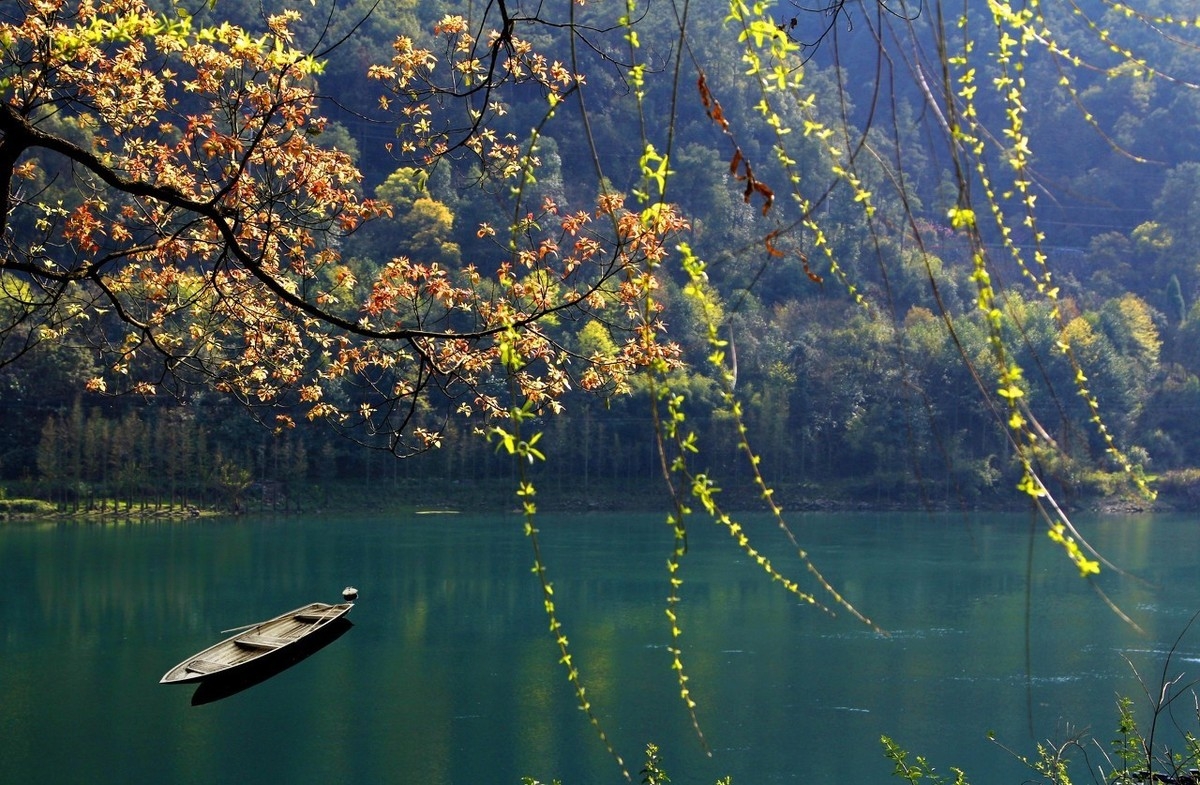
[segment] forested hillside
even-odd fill
[[[1021,69],[1005,72],[1002,18],[980,3],[958,27],[980,36],[979,93],[967,116],[1008,132],[979,159],[1018,173],[1005,187],[968,168],[938,139],[951,124],[902,60],[937,51],[939,21],[928,7],[833,3],[819,14],[786,4],[766,12],[804,85],[763,113],[764,94],[749,88],[738,18],[725,3],[691,4],[682,38],[678,4],[634,4],[620,24],[607,4],[582,4],[513,36],[536,10],[502,2],[484,23],[454,2],[191,3],[193,29],[227,22],[261,34],[269,16],[296,7],[287,38],[318,63],[304,78],[318,100],[300,135],[362,173],[339,184],[366,206],[333,240],[293,239],[330,255],[311,267],[312,302],[351,325],[383,318],[363,303],[406,304],[409,352],[465,367],[422,336],[472,332],[480,291],[516,289],[514,312],[538,312],[541,346],[526,357],[551,369],[539,383],[555,389],[528,409],[547,459],[530,470],[546,489],[652,482],[661,473],[647,414],[655,394],[622,351],[638,330],[601,307],[567,308],[574,267],[558,272],[534,262],[592,258],[569,223],[606,221],[597,205],[656,189],[680,218],[662,247],[671,254],[683,242],[704,265],[700,276],[672,264],[654,270],[653,306],[676,354],[667,375],[704,447],[698,460],[733,492],[750,475],[740,462],[740,434],[721,374],[708,363],[716,324],[745,430],[765,478],[790,504],[824,498],[913,506],[1012,503],[1024,468],[1006,427],[1017,418],[992,391],[1012,380],[1040,439],[1030,450],[1049,486],[1067,502],[1133,494],[1145,474],[1182,504],[1200,471],[1200,60],[1194,25],[1176,25],[1164,36],[1165,3],[1149,3],[1134,17],[1104,2],[1041,9],[1059,36],[1050,47],[1022,41]],[[410,378],[367,354],[369,342],[337,357],[337,336],[307,336],[328,351],[284,374],[285,356],[272,353],[267,373],[245,365],[245,376],[200,361],[187,336],[163,341],[129,326],[159,318],[123,299],[136,285],[184,301],[177,283],[135,274],[95,298],[85,319],[70,296],[32,309],[38,260],[1,270],[0,479],[7,488],[68,503],[101,496],[240,501],[256,483],[300,498],[300,487],[352,481],[473,481],[510,478],[512,465],[489,438],[489,412],[506,410],[510,383],[493,367],[462,385],[435,359]],[[13,236],[60,243],[37,253],[81,254],[81,234],[55,238],[49,224],[78,222],[89,194],[78,164],[31,148],[6,230]],[[454,76],[468,113],[403,78],[415,50],[449,55],[475,46]],[[29,115],[82,148],[112,149],[80,111]],[[965,232],[966,198],[992,190],[1008,215]],[[9,31],[1,83],[13,106],[21,101],[22,44]],[[488,54],[508,51],[502,66],[537,77],[487,89]],[[1019,380],[991,370],[997,328]],[[1020,79],[1020,109],[991,86],[993,78]],[[182,78],[168,85],[188,116],[194,88]],[[96,238],[95,246],[134,269],[141,260]],[[0,23],[19,28],[27,2],[0,12]],[[1088,68],[1063,69],[1069,53],[1088,53]],[[214,325],[224,343],[252,333]],[[155,11],[177,20],[176,4],[155,0]],[[1131,472],[1111,459],[1112,442],[1130,459]],[[632,280],[623,273],[604,280],[616,292]],[[358,362],[367,370],[357,376],[329,370]],[[96,236],[119,240],[112,225],[95,227]],[[902,19],[910,41],[890,39]],[[984,286],[977,257],[989,253]]]

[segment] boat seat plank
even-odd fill
[[[294,616],[297,621],[311,622],[315,622],[327,620],[336,617],[339,613],[339,609],[331,609],[324,611],[312,611],[299,613]]]
[[[277,649],[295,640],[276,636],[257,634],[252,633],[236,637],[235,643],[246,648],[263,649]]]
[[[195,659],[188,662],[185,666],[187,670],[198,673],[210,673],[228,668],[230,664],[200,659]]]

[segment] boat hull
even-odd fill
[[[347,614],[354,605],[349,602],[337,604],[310,603],[271,619],[244,628],[239,632],[187,658],[166,672],[159,682],[165,684],[192,684],[212,679],[228,677],[232,673],[282,657],[299,643],[318,633]]]

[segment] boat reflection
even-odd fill
[[[316,653],[336,640],[348,631],[354,624],[343,617],[329,622],[317,630],[273,655],[222,674],[213,675],[201,682],[191,699],[191,705],[196,706],[224,699],[270,679]]]

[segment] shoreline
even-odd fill
[[[185,520],[232,516],[282,515],[409,510],[425,514],[519,510],[523,501],[509,483],[491,480],[477,483],[458,481],[439,483],[409,481],[370,486],[354,483],[300,487],[287,497],[277,494],[241,500],[238,511],[222,505],[154,505],[150,500],[115,503],[108,499],[101,507],[65,509],[63,505],[32,498],[0,499],[0,520],[115,521]],[[779,486],[773,496],[785,513],[830,512],[987,512],[1020,512],[1031,504],[1014,489],[1009,495],[993,494],[986,499],[936,498],[909,493],[890,495],[882,492],[837,494],[806,486]],[[587,488],[539,487],[534,500],[540,512],[649,512],[671,509],[671,500],[659,483],[592,482]],[[1161,494],[1154,500],[1120,496],[1073,499],[1062,505],[1068,512],[1125,515],[1178,512],[1198,507],[1191,494]],[[717,496],[724,510],[741,514],[770,512],[759,493],[725,491]]]

